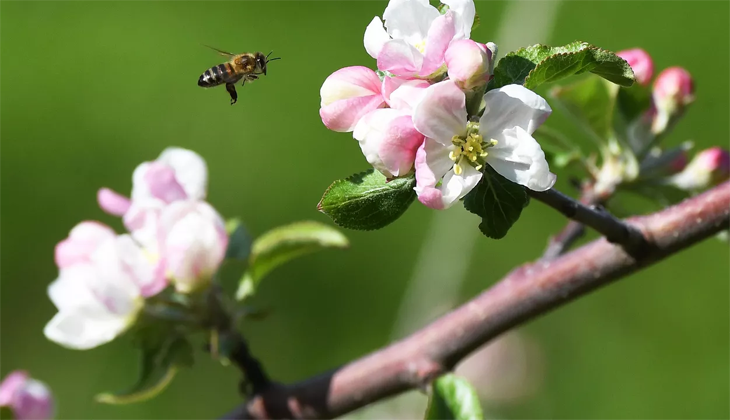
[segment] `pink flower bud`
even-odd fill
[[[340,69],[329,76],[324,82],[320,90],[321,101],[320,116],[325,126],[331,130],[341,132],[351,132],[361,117],[373,110],[382,107],[385,103],[381,90],[382,81],[372,69],[360,66],[353,66]]]
[[[154,198],[167,203],[183,199],[200,200],[205,199],[207,188],[207,166],[204,160],[195,152],[180,148],[173,147],[165,149],[155,161],[142,163],[134,170],[133,179],[132,202]]]
[[[5,406],[10,408],[13,412],[15,417],[20,420],[27,419],[40,420],[53,418],[54,412],[54,401],[49,389],[43,382],[30,378],[28,374],[24,371],[16,370],[8,375],[0,385],[0,406]]]
[[[97,200],[99,205],[102,210],[109,214],[120,217],[124,215],[131,205],[130,199],[108,188],[101,188],[97,194]]]
[[[654,70],[653,61],[647,52],[639,48],[635,48],[618,52],[617,55],[627,61],[634,73],[637,82],[640,84],[645,86],[649,84],[653,76]]]
[[[651,130],[655,135],[665,131],[677,118],[681,116],[684,110],[694,99],[694,84],[690,74],[685,69],[678,67],[672,67],[666,69],[660,73],[654,83],[653,90],[653,111],[649,114],[653,117]]]
[[[223,260],[228,243],[228,238],[223,219],[212,206],[202,201],[177,201],[165,207],[160,216],[159,224],[161,243],[162,258],[165,262],[167,272],[178,291],[184,293],[194,292],[207,286],[210,282],[213,275]]]
[[[683,171],[674,176],[671,181],[675,185],[680,188],[691,191],[703,190],[718,184],[726,180],[730,177],[730,155],[727,150],[717,147],[712,147],[698,153],[686,167]]]
[[[486,45],[467,39],[462,39],[451,43],[445,54],[445,60],[448,70],[449,78],[457,83],[460,88],[466,90],[472,89],[484,85],[490,78],[493,68],[493,51]],[[496,45],[492,44],[494,48],[496,51]]]

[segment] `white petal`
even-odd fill
[[[206,163],[202,157],[196,153],[190,150],[175,147],[171,147],[164,150],[157,160],[170,166],[175,170],[175,178],[182,186],[187,194],[187,199],[200,200],[205,199],[207,193],[208,173]]]
[[[466,134],[467,116],[465,105],[465,95],[453,81],[444,81],[428,87],[420,102],[415,106],[413,119],[416,129],[426,136],[446,145],[451,145],[453,135],[462,135]]]
[[[507,179],[535,191],[544,191],[550,189],[556,181],[556,176],[550,172],[544,153],[536,140],[521,128],[517,127],[513,129],[505,131],[504,139],[496,146],[488,149],[488,154],[486,161],[494,170]]]
[[[435,187],[448,171],[452,168],[454,163],[449,157],[450,152],[454,149],[454,145],[446,146],[430,138],[426,138],[424,143],[419,150],[415,163],[417,184],[416,189],[417,192],[427,187]]]
[[[500,136],[502,131],[519,127],[531,135],[548,117],[552,110],[544,99],[532,91],[520,85],[511,84],[488,92],[484,96],[486,107],[484,113],[480,120],[480,132],[488,139],[494,139],[501,140]]]
[[[449,10],[455,12],[457,32],[454,39],[466,39],[470,38],[471,29],[476,15],[475,5],[473,0],[442,0],[441,2],[449,6]]]
[[[159,254],[159,229],[158,224],[161,211],[165,207],[165,203],[160,200],[154,199],[149,199],[134,201],[123,218],[123,222],[125,226],[129,231],[134,239],[138,242],[148,251],[154,254]]]
[[[44,333],[47,338],[66,347],[80,350],[92,348],[111,341],[127,329],[135,318],[116,316],[104,310],[101,306],[78,308],[72,311],[63,311],[56,314],[44,329]]]
[[[458,200],[462,198],[474,188],[482,178],[482,173],[468,164],[463,164],[461,175],[456,175],[451,169],[444,177],[440,188],[442,192],[442,199],[444,208],[448,208]]]
[[[95,270],[89,263],[78,264],[62,270],[60,276],[48,286],[48,292],[49,297],[59,311],[89,305],[93,305],[99,303],[87,285],[91,283],[95,280]]]
[[[383,13],[383,17],[388,34],[394,39],[402,39],[414,46],[422,42],[426,39],[428,31],[432,23],[440,14],[437,9],[429,4],[428,0],[391,0]]]
[[[387,32],[385,31],[382,20],[376,16],[367,27],[364,36],[364,45],[366,50],[370,56],[376,59],[385,42],[391,39]]]

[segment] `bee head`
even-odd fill
[[[280,59],[279,57],[272,58],[270,59],[269,57],[273,51],[266,55],[262,54],[264,53],[258,52],[255,54],[256,66],[259,71],[265,75],[267,74],[267,66],[268,62]]]

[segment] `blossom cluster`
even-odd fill
[[[376,16],[367,27],[364,36],[364,48],[377,62],[378,72],[362,66],[346,67],[335,72],[326,79],[321,88],[321,118],[327,128],[340,132],[352,132],[368,162],[388,178],[404,176],[415,170],[416,186],[419,201],[434,209],[448,208],[474,188],[482,180],[485,164],[508,180],[541,192],[552,187],[556,178],[550,171],[543,151],[532,135],[551,113],[551,108],[543,98],[520,85],[509,85],[483,93],[492,75],[498,47],[492,43],[482,44],[469,39],[476,12],[473,0],[444,0],[441,12],[426,0],[391,0],[383,14],[384,23]],[[470,105],[483,110],[481,116]]]
[[[690,72],[683,68],[675,66],[667,68],[660,72],[652,84],[654,73],[654,65],[651,56],[643,49],[635,48],[616,53],[629,63],[639,84],[647,87],[651,84],[651,105],[635,123],[633,135],[630,140],[635,148],[639,150],[655,143],[655,139],[667,133],[683,114],[686,109],[695,99],[695,85]],[[730,178],[730,152],[720,147],[714,147],[698,152],[691,161],[687,154],[691,145],[687,144],[675,149],[669,153],[662,153],[658,147],[650,151],[642,164],[643,172],[663,177],[663,182],[688,191],[697,191],[708,188]]]
[[[45,327],[44,332],[47,338],[69,348],[88,349],[111,341],[131,326],[144,306],[145,299],[158,294],[171,283],[179,293],[192,293],[207,286],[224,257],[228,241],[224,221],[215,209],[205,201],[208,175],[205,161],[195,152],[178,148],[167,148],[155,161],[142,163],[134,171],[132,178],[133,185],[130,199],[105,187],[100,190],[97,197],[101,210],[121,218],[129,233],[118,234],[110,227],[95,221],[83,221],[73,228],[68,236],[55,247],[55,260],[59,270],[58,278],[48,287],[48,295],[59,311]]]

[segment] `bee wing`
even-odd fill
[[[203,44],[204,46],[214,50],[217,51],[220,55],[228,57],[232,57],[236,55],[213,47]]]

